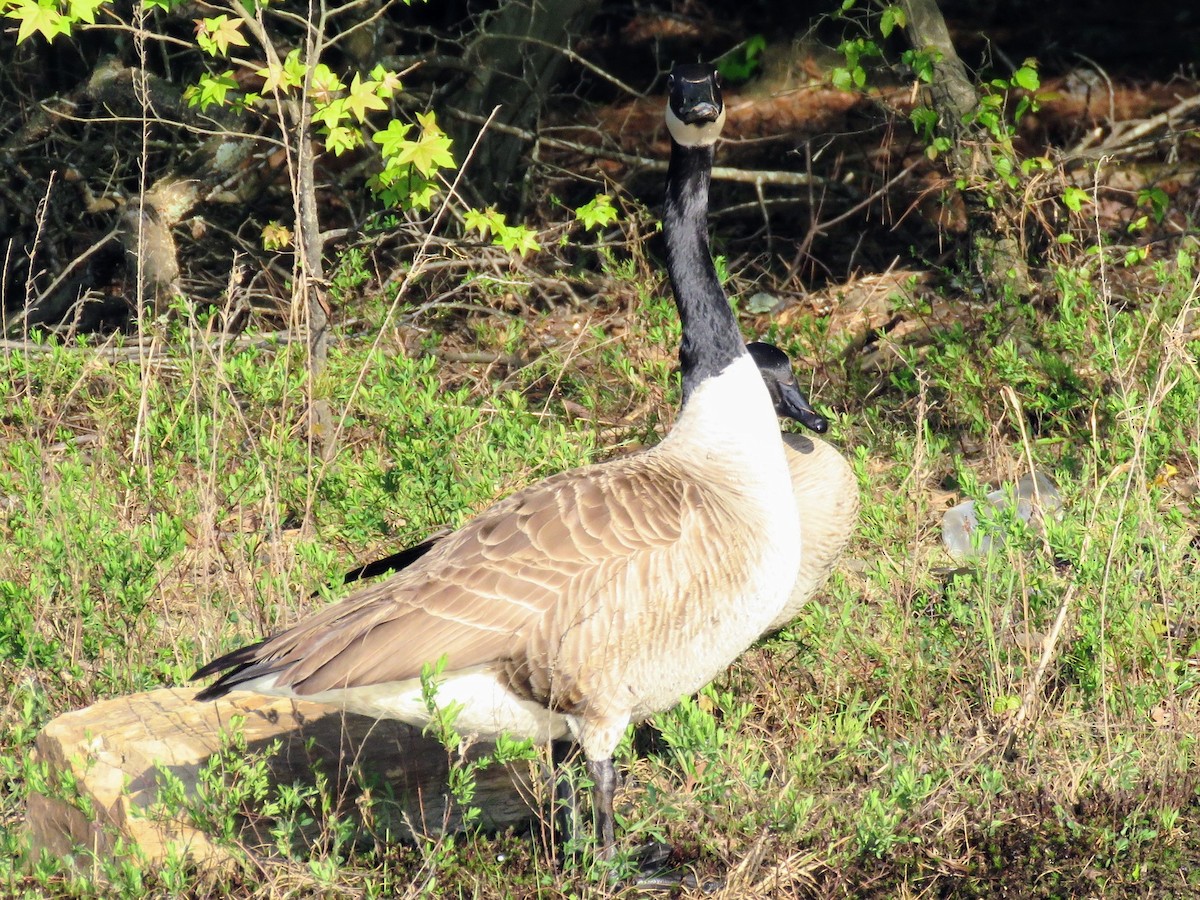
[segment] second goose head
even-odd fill
[[[794,419],[819,435],[828,431],[828,423],[811,405],[807,397],[801,392],[793,371],[791,361],[785,353],[773,344],[757,341],[746,345],[763,378],[778,416]]]

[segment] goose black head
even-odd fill
[[[797,421],[807,428],[819,434],[825,433],[828,429],[828,422],[814,410],[806,396],[800,391],[788,356],[773,344],[756,341],[746,344],[747,349],[758,368],[768,389],[777,414]]]
[[[710,146],[714,144],[724,125],[725,113],[721,92],[720,77],[716,69],[709,64],[682,64],[674,67],[668,78],[668,102],[666,116],[669,131],[675,142],[683,146]]]

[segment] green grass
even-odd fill
[[[1200,381],[1194,261],[1187,254],[1125,274],[1120,304],[1092,255],[1054,269],[1047,301],[990,310],[934,333],[923,348],[899,347],[899,363],[882,375],[834,366],[845,340],[819,323],[773,330],[773,338],[834,374],[813,387],[860,478],[864,510],[846,563],[792,625],[748,653],[713,685],[630,735],[620,754],[630,776],[618,802],[621,832],[631,844],[648,835],[672,841],[703,875],[727,879],[727,896],[1191,896],[1200,861],[1198,710]],[[602,277],[626,299],[632,326],[614,332],[607,310],[580,311],[574,323],[487,318],[471,325],[470,347],[505,353],[541,348],[519,372],[404,353],[463,339],[453,325],[419,339],[394,331],[338,342],[317,387],[340,416],[330,455],[307,433],[305,360],[301,348],[219,349],[198,339],[203,321],[172,327],[170,360],[118,361],[79,347],[0,357],[0,394],[10,398],[0,425],[0,892],[20,896],[586,896],[618,893],[597,865],[561,872],[544,844],[523,834],[469,834],[411,845],[345,833],[345,821],[326,821],[320,846],[219,875],[178,862],[151,869],[130,861],[75,872],[52,860],[22,865],[24,800],[43,775],[26,760],[38,729],[53,716],[120,693],[183,682],[197,664],[339,596],[324,585],[354,562],[454,524],[524,484],[661,434],[678,399],[670,375],[678,326],[642,266],[609,261]],[[968,571],[949,571],[937,532],[943,508],[1026,472],[1031,463],[1054,477],[1067,505],[1043,535],[1010,521],[1006,548]],[[239,773],[251,802],[277,811],[280,837],[323,802],[262,794],[252,762]],[[213,830],[228,828],[230,812],[213,800]],[[472,771],[461,772],[457,789],[469,805]]]

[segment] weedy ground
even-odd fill
[[[647,836],[668,840],[723,897],[1189,897],[1200,889],[1200,693],[1196,654],[1200,631],[1200,343],[1195,250],[1122,268],[1101,252],[1060,255],[1037,301],[969,305],[970,314],[928,329],[920,345],[883,341],[887,366],[861,367],[861,341],[821,317],[742,316],[748,334],[767,335],[793,354],[858,476],[864,509],[852,545],[832,579],[790,627],[746,653],[715,685],[631,734],[622,749],[621,831],[630,845]],[[317,817],[325,836],[312,847],[217,876],[179,861],[148,869],[133,857],[77,871],[54,859],[30,859],[21,825],[26,795],[40,780],[28,757],[38,729],[52,717],[105,697],[184,682],[199,663],[340,596],[335,577],[350,566],[453,525],[535,478],[651,443],[668,428],[679,399],[672,372],[679,331],[657,266],[615,253],[596,300],[530,315],[432,312],[398,326],[385,298],[360,298],[319,379],[311,385],[302,346],[224,340],[219,317],[180,306],[169,321],[144,325],[142,352],[61,345],[0,356],[0,762],[0,893],[10,896],[347,896],[574,897],[630,894],[594,863],[561,870],[537,836],[475,832],[408,845],[355,833],[312,798],[272,798],[283,837],[297,817]],[[940,549],[940,514],[952,503],[1014,480],[1033,466],[1053,477],[1065,499],[1062,516],[1039,533],[1008,517],[1003,550],[962,567]],[[937,280],[889,298],[918,318],[955,292]],[[309,433],[305,397],[314,389],[340,414],[331,434]],[[210,815],[215,823],[268,802],[247,788]],[[236,776],[252,788],[264,777],[251,761]]]

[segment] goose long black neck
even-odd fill
[[[684,146],[673,140],[668,172],[664,223],[668,272],[682,324],[682,339],[680,353],[684,404],[697,385],[705,379],[716,375],[745,352],[738,326],[712,262],[707,232],[708,199],[714,151],[712,145]]]

